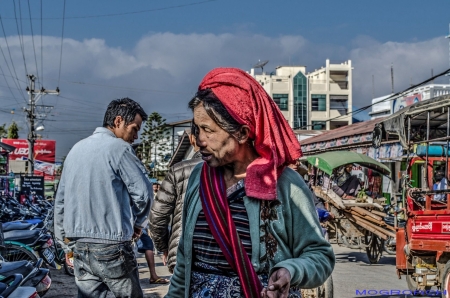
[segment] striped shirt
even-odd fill
[[[206,267],[212,273],[227,275],[235,275],[232,269],[221,250],[218,244],[214,238],[208,225],[203,209],[198,216],[193,235],[194,271],[204,271]],[[227,196],[230,209],[239,237],[250,259],[251,257],[251,243],[250,230],[247,213],[244,203],[243,198],[245,195],[244,181],[241,180],[227,190]]]

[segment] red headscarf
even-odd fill
[[[301,147],[293,131],[277,106],[259,83],[244,71],[234,68],[216,68],[208,73],[199,85],[199,90],[211,89],[225,107],[230,114],[238,123],[247,125],[250,129],[250,138],[254,140],[255,149],[259,157],[248,166],[245,184],[246,196],[267,200],[276,199],[276,191],[277,179],[281,174],[286,165],[290,164],[302,156]]]

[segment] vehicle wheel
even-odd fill
[[[67,261],[65,255],[64,256],[64,269],[66,273],[67,274],[71,276],[75,276],[74,271],[74,270],[73,266],[69,266],[67,263]]]
[[[11,262],[25,260],[33,262],[37,261],[37,258],[35,254],[24,247],[18,246],[20,245],[10,244],[5,244],[4,248],[0,250],[0,252],[5,261],[9,261]]]
[[[366,249],[366,253],[371,264],[377,264],[380,259],[381,258],[384,244],[383,243],[384,241],[379,237],[373,233],[369,231],[366,230],[365,235],[365,244],[367,245]]]
[[[441,287],[442,297],[445,298],[450,298],[450,261],[448,262],[447,262],[441,275]]]
[[[322,286],[319,287],[319,297],[317,298],[333,298],[334,294],[333,280],[331,275],[325,282]]]
[[[384,243],[384,250],[390,255],[396,255],[396,246],[394,245],[388,245],[389,241],[391,238],[390,236],[387,241],[383,241]]]
[[[408,288],[413,296],[424,296],[426,291],[429,291],[431,288],[431,286],[425,287],[424,291],[422,293],[418,288],[417,282],[413,279],[412,275],[406,275],[406,279]]]

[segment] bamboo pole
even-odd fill
[[[365,216],[369,216],[377,220],[378,221],[382,221],[383,219],[383,218],[379,216],[374,214],[367,210],[357,206],[355,207],[353,207],[350,209],[361,214]]]

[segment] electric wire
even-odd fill
[[[404,90],[400,92],[398,92],[382,100],[363,107],[358,109],[354,111],[348,112],[346,114],[342,115],[329,119],[328,120],[320,121],[321,125],[323,123],[330,122],[335,119],[342,118],[346,116],[353,115],[357,114],[375,105],[386,101],[390,101],[395,99],[403,95],[409,91],[425,84],[441,76],[445,75],[450,74],[450,68],[446,70],[437,75],[433,76],[426,80],[422,81],[422,82],[415,85],[411,86]],[[307,125],[299,128],[297,129],[301,129],[313,126],[314,125]]]
[[[9,45],[7,39],[1,15],[0,16],[0,24],[2,28],[2,31],[4,35],[5,39],[5,41],[9,55],[11,61],[11,65],[14,72],[15,76],[13,76],[12,72],[3,50],[1,46],[0,47],[0,51],[1,51],[8,69],[13,79],[14,84],[16,85],[17,89],[22,90],[20,87],[19,80],[17,76],[16,70],[14,64],[11,53]],[[27,102],[23,93],[22,92],[18,92],[22,95],[22,97],[26,104]],[[15,81],[14,79],[15,77]]]
[[[143,10],[127,12],[118,13],[104,14],[95,15],[75,16],[71,16],[65,18],[67,19],[81,19],[96,18],[111,17],[127,15],[138,14],[150,12],[160,11],[180,8],[185,7],[194,6],[210,2],[214,2],[219,0],[208,0],[204,1],[201,1],[183,4],[165,7]],[[56,17],[48,17],[47,20],[57,20],[62,18]],[[8,17],[4,19],[13,19]],[[41,0],[41,4],[42,4],[42,0]]]
[[[6,84],[7,84],[7,87],[11,93],[11,94],[16,102],[20,105],[20,103],[16,97],[15,96],[10,86],[9,85],[8,80],[7,80],[2,67],[1,66],[0,64],[0,71],[1,71],[3,76],[4,76]]]
[[[31,9],[30,4],[30,0],[28,0],[28,7],[30,20],[30,24],[32,41],[34,55],[36,71],[38,83],[39,83],[40,87],[42,87],[42,85],[40,81],[39,71],[38,68],[36,52],[34,38],[34,33],[32,21]]]
[[[61,38],[60,55],[60,62],[59,69],[58,82],[57,86],[59,87],[61,74],[62,58],[63,52],[63,42],[64,36],[65,18],[66,4],[66,0],[64,0],[63,9],[62,29]]]
[[[41,84],[44,85],[44,75],[43,56],[43,0],[40,0],[40,27],[41,31],[40,34],[40,38],[41,44],[40,42],[41,52],[41,74],[42,78],[41,80]]]
[[[26,64],[26,60],[24,51],[23,38],[23,31],[21,35],[22,28],[22,25],[20,27],[21,27],[20,31],[19,29],[19,24],[17,19],[17,15],[16,8],[15,0],[13,0],[14,10],[15,17],[17,30],[19,39],[20,47],[22,52],[22,56],[24,64],[25,72],[27,76],[28,74],[28,72]],[[19,9],[21,24],[22,24],[21,9],[20,8],[20,0],[19,1]]]

